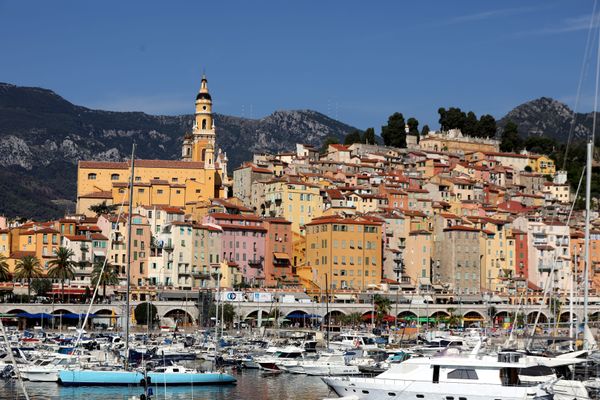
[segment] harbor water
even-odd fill
[[[329,391],[319,377],[290,374],[267,374],[261,371],[248,369],[237,373],[232,373],[238,381],[236,385],[216,386],[195,386],[175,387],[153,386],[154,400],[168,399],[179,400],[278,400],[291,399],[318,400],[328,397]],[[137,386],[125,387],[63,387],[55,383],[37,382],[25,382],[26,388],[31,399],[39,400],[44,399],[79,400],[114,400],[131,399],[133,395],[138,398],[142,391],[141,387]],[[15,381],[8,381],[4,384],[0,383],[0,399],[24,399],[19,383]]]

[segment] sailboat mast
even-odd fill
[[[126,364],[128,363],[129,353],[129,344],[130,298],[130,278],[131,256],[132,228],[133,198],[134,189],[135,153],[135,142],[132,147],[131,164],[131,172],[129,188],[129,199],[127,224],[128,234],[126,256],[127,261],[126,270],[126,319],[125,324],[126,328],[125,343],[125,350]]]

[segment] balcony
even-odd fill
[[[172,243],[169,242],[167,243],[162,246],[163,250],[167,251],[168,252],[172,252],[174,248],[173,247]]]
[[[89,251],[89,246],[86,244],[81,244],[80,249],[82,252],[86,252]]]
[[[397,265],[393,267],[393,272],[397,274],[400,273],[405,273],[405,267],[402,265]]]
[[[541,265],[539,266],[538,267],[538,271],[541,272],[551,272],[552,268],[550,265]]]
[[[263,267],[262,263],[263,265],[264,258],[262,257],[258,258],[260,259],[256,259],[248,260],[247,262],[249,267],[253,268],[260,269]]]
[[[206,280],[211,279],[211,275],[208,271],[198,268],[192,268],[192,270],[191,272],[192,276],[198,279],[201,279]]]
[[[411,282],[411,278],[407,276],[404,276],[400,278],[400,283],[410,284]]]

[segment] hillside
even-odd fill
[[[593,119],[592,113],[578,113],[574,115],[572,110],[565,104],[551,98],[546,97],[542,97],[537,99],[524,103],[516,107],[505,115],[499,122],[500,127],[510,120],[518,124],[520,134],[525,137],[534,136],[543,136],[557,140],[559,142],[567,142],[574,117],[576,122],[573,132],[573,139],[585,139],[587,135],[591,132]]]
[[[183,134],[191,130],[193,115],[158,116],[137,112],[114,112],[90,109],[72,104],[52,91],[41,88],[21,87],[0,82],[0,190],[0,214],[38,218],[60,217],[66,210],[73,210],[76,190],[76,164],[78,160],[121,160],[129,156],[134,139],[137,144],[137,155],[141,158],[177,159],[180,155]],[[276,152],[293,149],[296,142],[318,145],[328,136],[341,138],[354,128],[312,110],[278,111],[262,119],[249,119],[215,114],[218,144],[229,156],[230,170],[252,156],[256,152]]]

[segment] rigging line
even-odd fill
[[[549,287],[549,283],[552,278],[551,278],[555,271],[554,266],[556,262],[557,256],[555,253],[554,256],[551,270],[548,275],[547,279],[544,283],[544,293],[542,301],[539,305],[536,317],[532,328],[532,332],[528,343],[527,348],[531,345],[539,319],[541,313],[541,309],[545,304],[547,294],[548,296]],[[574,207],[583,179],[585,171],[585,168],[582,168],[582,174],[580,178],[577,190],[574,198],[572,202],[568,217],[566,223],[569,227],[572,214]]]
[[[83,328],[86,326],[89,316],[100,286],[102,279],[98,279],[96,283],[88,309],[81,328],[78,333],[77,339],[74,345],[73,354],[75,354],[83,332]],[[98,276],[102,277],[109,258],[109,254],[112,256],[111,252],[112,246],[107,249],[106,256],[102,264],[102,267]],[[123,212],[124,205],[125,201],[125,197],[127,192],[124,192],[121,200],[119,208],[119,212],[117,215],[117,224],[120,219]],[[114,230],[111,226],[111,230],[109,234],[109,240],[112,244],[112,240],[111,237]],[[129,323],[129,321],[126,322]]]
[[[562,169],[565,170],[569,148],[577,119],[577,112],[579,108],[579,104],[584,77],[587,70],[588,60],[592,46],[592,34],[594,30],[594,21],[596,17],[596,12],[597,0],[595,0],[593,6],[586,42],[583,59],[581,67],[579,80],[578,84],[573,112],[573,116],[565,149]]]
[[[597,46],[596,70],[595,73],[595,84],[594,101],[593,118],[593,122],[591,136],[591,141],[593,145],[595,137],[597,117],[598,101],[598,95],[600,75],[600,29],[598,29],[598,34],[599,36]]]

